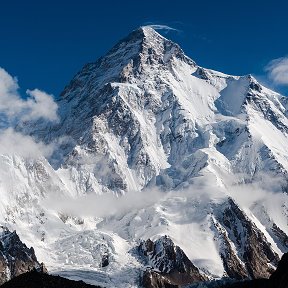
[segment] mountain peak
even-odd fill
[[[150,40],[150,41],[154,39],[155,40],[170,41],[164,37],[160,34],[154,29],[150,26],[140,26],[140,27],[134,30],[129,34],[124,39],[120,41],[120,43],[124,41],[125,42],[127,42],[127,40],[144,40],[145,38]]]
[[[81,70],[74,78],[61,94],[65,98],[67,94],[71,99],[74,95],[71,91],[78,87],[81,90],[90,80],[97,81],[97,85],[101,86],[109,82],[126,82],[128,77],[124,76],[129,72],[131,74],[138,75],[143,74],[143,70],[149,73],[151,67],[153,67],[155,71],[159,69],[169,69],[170,64],[176,59],[193,67],[196,65],[194,61],[187,57],[178,44],[164,37],[157,32],[150,26],[143,26],[133,31],[121,40],[104,56],[99,58],[96,62],[87,64]]]
[[[170,59],[174,56],[190,65],[194,66],[195,62],[185,55],[185,54],[181,48],[178,44],[166,38],[161,35],[150,26],[142,26],[137,29],[133,31],[117,43],[107,54],[104,58],[105,59],[113,57],[117,54],[118,61],[120,56],[122,59],[125,55],[125,60],[136,57],[140,55],[145,55],[150,58],[156,55],[156,58],[163,60],[160,64],[164,64]]]
[[[148,26],[142,26],[134,30],[125,37],[118,42],[108,53],[108,55],[112,52],[116,51],[124,47],[124,46],[133,45],[137,44],[142,43],[145,41],[148,42],[152,42],[157,41],[155,42],[164,41],[169,41],[161,35],[155,31],[152,27]]]

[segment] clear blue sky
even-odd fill
[[[19,1],[1,1],[0,14],[0,66],[14,76],[18,76],[20,85],[23,90],[37,88],[42,89],[57,96],[72,77],[85,63],[93,61],[105,53],[119,40],[134,29],[144,24],[164,24],[181,30],[181,32],[170,31],[165,36],[179,43],[187,55],[197,62],[201,66],[218,70],[226,73],[238,75],[251,73],[257,75],[264,75],[263,68],[272,59],[287,56],[288,52],[288,32],[288,1],[252,1],[243,1],[177,0],[173,1],[167,0],[146,0],[98,1],[86,0],[72,1],[65,0],[35,1],[29,0]],[[287,87],[277,87],[286,93]]]

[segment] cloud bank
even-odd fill
[[[50,197],[42,200],[43,207],[48,207],[53,210],[64,214],[79,217],[99,217],[101,218],[124,214],[147,207],[152,206],[169,195],[168,193],[163,193],[156,189],[151,189],[144,192],[131,191],[125,194],[120,196],[110,193],[105,193],[100,195],[96,194],[88,194],[75,198],[68,197],[62,195]]]
[[[276,59],[275,59],[269,62],[267,66],[265,67],[265,71],[268,72],[268,76],[271,81],[276,85],[288,85],[288,57],[284,57]]]

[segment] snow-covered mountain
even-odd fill
[[[50,271],[69,277],[108,287],[138,287],[139,277],[147,267],[162,277],[170,273],[171,262],[147,260],[136,248],[149,239],[161,250],[168,242],[164,235],[168,235],[171,247],[179,247],[191,264],[203,279],[228,276],[236,279],[266,277],[270,275],[282,254],[288,250],[288,213],[287,180],[288,164],[287,149],[288,141],[287,98],[264,87],[252,76],[233,76],[200,67],[184,53],[178,45],[166,39],[149,27],[142,27],[129,35],[96,62],[85,65],[65,88],[58,102],[59,123],[53,124],[41,120],[19,124],[17,130],[30,135],[55,149],[51,157],[26,158],[20,155],[0,155],[0,162],[0,221],[2,225],[15,229],[26,243],[34,247],[39,260],[44,262]]]

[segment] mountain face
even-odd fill
[[[33,246],[39,259],[47,264],[49,270],[66,277],[85,280],[89,283],[109,287],[137,287],[142,283],[155,287],[162,285],[180,285],[184,283],[227,277],[238,279],[268,277],[274,270],[281,256],[288,248],[287,148],[288,140],[287,99],[263,86],[252,76],[232,76],[201,67],[183,53],[178,45],[166,39],[149,27],[142,27],[123,39],[102,58],[83,67],[65,88],[58,101],[59,123],[52,124],[42,120],[20,124],[17,129],[54,148],[51,158],[24,158],[19,155],[0,155],[0,174],[1,196],[0,204],[1,223],[18,231],[22,239]]]

